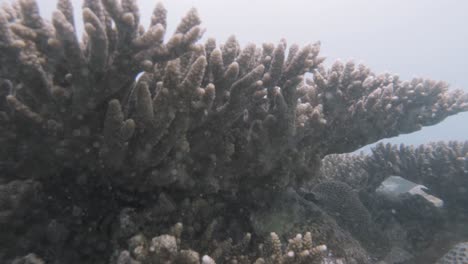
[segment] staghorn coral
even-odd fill
[[[231,191],[265,185],[283,187],[297,184],[313,176],[321,157],[327,154],[346,152],[385,137],[411,132],[440,121],[447,116],[467,109],[466,98],[460,91],[448,92],[446,83],[420,79],[404,82],[390,74],[376,75],[363,65],[337,62],[327,72],[321,64],[323,58],[318,56],[320,43],[300,47],[292,45],[286,55],[286,43],[282,40],[278,45],[266,44],[260,49],[252,43],[241,49],[233,36],[221,48],[211,39],[204,45],[194,43],[203,33],[195,10],[190,11],[167,42],[163,41],[166,10],[160,5],[156,6],[150,27],[145,31],[139,24],[138,7],[134,1],[90,1],[84,3],[83,12],[86,34],[80,43],[75,33],[70,2],[60,1],[51,24],[41,18],[34,1],[19,1],[20,12],[2,12],[2,45],[4,66],[16,61],[17,67],[2,67],[2,74],[8,94],[1,107],[9,125],[15,125],[16,134],[23,133],[26,140],[34,140],[39,149],[47,147],[57,154],[48,156],[51,165],[59,160],[71,167],[87,167],[91,173],[109,175],[106,180],[120,188],[142,191],[161,186],[168,186],[205,192],[210,191]],[[313,72],[314,79],[303,80],[305,72]],[[63,167],[54,165],[51,173],[60,173]],[[25,130],[28,126],[36,126],[35,134]],[[135,83],[135,78],[141,71],[142,75]],[[39,142],[48,142],[42,147]]]
[[[436,142],[419,146],[417,147],[400,145],[400,147],[388,145],[379,145],[373,152],[373,159],[372,166],[379,166],[381,171],[387,173],[402,173],[408,179],[425,185],[435,194],[439,196],[450,204],[456,204],[461,205],[466,204],[465,193],[468,179],[466,175],[468,164],[467,156],[468,150],[468,142],[450,141],[452,142]],[[382,164],[383,159],[388,160],[386,164]]]
[[[249,252],[253,247],[249,247],[251,240],[251,235],[247,233],[241,241],[233,246],[231,238],[221,242],[213,241],[203,241],[206,243],[210,243],[214,245],[214,250],[209,254],[202,255],[196,251],[189,249],[184,249],[184,242],[181,238],[182,230],[182,224],[178,223],[173,227],[171,235],[165,234],[155,237],[150,240],[141,234],[135,235],[128,240],[128,250],[117,251],[110,263],[139,263],[143,264],[148,263],[200,263],[204,264],[221,263],[275,263],[279,264],[286,263],[319,263],[327,251],[326,245],[314,245],[310,231],[304,234],[306,235],[297,234],[293,239],[289,239],[286,247],[283,247],[280,239],[276,233],[270,233],[265,243],[260,243],[255,251]]]
[[[358,154],[332,155],[325,158],[321,170],[321,177],[315,181],[320,182],[337,181],[346,182],[359,192],[362,199],[373,215],[376,221],[390,237],[393,245],[411,250],[415,257],[408,263],[433,263],[442,255],[447,246],[468,237],[465,226],[467,213],[466,208],[467,165],[466,158],[468,147],[468,142],[450,142],[434,142],[416,147],[403,145],[379,144],[373,149],[370,155]],[[430,193],[444,200],[444,209],[437,209],[420,197],[408,195],[395,202],[383,201],[375,194],[375,190],[383,180],[391,175],[399,175],[414,182],[428,187]]]
[[[254,263],[259,257],[268,264],[277,261],[288,263],[294,263],[302,261],[306,263],[320,263],[323,257],[331,255],[330,261],[337,259],[350,260],[355,259],[360,263],[367,263],[367,254],[354,239],[334,223],[333,219],[322,220],[323,224],[300,222],[287,233],[281,229],[277,229],[281,234],[268,232],[264,237],[258,228],[250,227],[248,213],[241,205],[234,206],[228,202],[221,202],[218,197],[210,196],[204,198],[196,197],[190,199],[186,197],[179,199],[162,193],[154,204],[143,209],[129,208],[123,209],[119,215],[119,221],[114,225],[116,229],[112,232],[113,261],[117,261],[119,255],[127,256],[127,250],[133,258],[144,263],[160,263],[165,261],[157,258],[160,254],[149,257],[151,241],[166,245],[173,245],[173,254],[165,254],[165,258],[172,260],[176,259],[180,250],[192,250],[199,253],[201,259],[205,254],[216,263]],[[300,242],[296,232],[312,229],[304,234],[303,246],[292,246]],[[315,254],[326,249],[322,246],[313,251],[312,249],[325,243],[330,243],[332,249],[327,248],[326,254]],[[289,246],[283,245],[279,241],[287,238],[291,235],[296,238],[291,240],[287,239]],[[277,251],[274,257],[272,245],[272,235],[275,239]],[[181,221],[175,225],[167,225],[173,219]],[[163,234],[156,239],[148,239],[158,233]],[[286,256],[290,251],[294,251],[293,256]],[[138,246],[132,246],[136,242],[146,250]],[[292,205],[286,200],[284,204]]]
[[[468,177],[466,176],[468,165],[467,161],[468,149],[468,142],[451,141],[449,142],[434,142],[418,146],[405,145],[379,144],[372,150],[372,155],[332,155],[325,158],[321,170],[321,179],[316,181],[333,180],[347,183],[363,192],[371,192],[376,189],[385,178],[391,175],[400,175],[409,180],[427,186],[433,194],[443,199],[448,206],[452,205],[462,208],[467,201],[465,196]]]
[[[446,83],[418,78],[404,82],[389,74],[375,74],[363,65],[337,62],[328,70],[322,65],[319,42],[302,47],[285,43],[241,46],[233,36],[220,46],[211,38],[204,45],[197,42],[203,33],[196,10],[191,9],[177,27],[173,35],[165,40],[167,12],[161,4],[156,5],[148,28],[141,26],[137,3],[133,0],[85,0],[82,7],[85,35],[80,40],[75,31],[73,7],[69,0],[59,0],[51,21],[42,18],[35,0],[20,0],[0,8],[0,184],[1,211],[10,223],[17,221],[28,208],[38,208],[43,213],[35,223],[21,227],[25,243],[5,245],[0,260],[5,261],[34,252],[47,261],[72,263],[101,262],[109,256],[115,243],[136,233],[142,222],[155,225],[152,234],[159,233],[169,224],[183,219],[191,206],[202,206],[205,197],[209,197],[213,204],[240,214],[206,211],[189,232],[191,241],[211,241],[200,232],[201,226],[214,222],[210,230],[216,228],[220,213],[229,218],[230,232],[240,234],[250,232],[259,236],[277,231],[281,238],[309,231],[332,250],[346,259],[356,259],[361,263],[367,263],[367,253],[353,237],[315,204],[298,197],[294,190],[317,178],[321,160],[325,155],[350,151],[385,137],[411,132],[439,122],[449,115],[468,110],[468,97],[459,91],[449,91]],[[29,187],[38,185],[39,200],[18,199],[10,190],[18,183],[25,186],[19,193],[29,193]],[[294,204],[294,227],[282,219],[289,209],[282,199]],[[179,251],[180,262],[191,262],[196,254],[191,251]],[[139,210],[146,212],[154,202],[158,202],[157,212],[140,215]],[[1,236],[12,237],[16,231],[4,229]],[[134,263],[124,252],[120,263]],[[220,248],[230,247],[225,233]],[[222,259],[223,249],[213,256]],[[198,203],[190,204],[195,197],[201,197]],[[302,253],[294,251],[293,261]],[[24,261],[37,258],[30,254]],[[176,205],[187,200],[186,207]],[[262,230],[277,226],[280,230]],[[276,204],[281,211],[272,211]]]

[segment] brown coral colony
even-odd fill
[[[64,263],[101,263],[110,259],[116,263],[222,263],[228,260],[243,263],[313,263],[327,250],[328,242],[320,237],[320,231],[299,230],[293,234],[271,229],[265,236],[254,225],[268,213],[254,213],[267,211],[269,201],[295,190],[318,178],[323,158],[328,155],[350,152],[381,139],[419,130],[423,126],[436,124],[448,116],[468,110],[468,96],[461,91],[449,91],[447,83],[417,78],[404,82],[393,74],[375,74],[366,66],[352,62],[335,62],[328,70],[323,64],[319,42],[304,46],[289,45],[284,41],[241,47],[233,35],[220,45],[210,38],[202,45],[199,40],[204,32],[196,10],[192,8],[181,21],[172,35],[167,38],[166,9],[160,4],[156,5],[148,28],[142,27],[136,0],[83,0],[84,36],[78,39],[71,0],[59,0],[51,21],[41,18],[36,0],[21,0],[3,6],[0,10],[0,222],[17,231],[0,230],[4,236],[22,242],[16,246],[3,242],[0,261],[34,252],[16,263],[41,263],[39,257]],[[359,259],[360,253],[343,250],[342,257]],[[347,232],[333,234],[344,241],[354,241]],[[282,246],[278,234],[293,237],[286,246]],[[304,201],[306,210],[323,212],[312,203]],[[47,250],[39,248],[36,241],[45,241]],[[330,175],[333,171],[329,160],[325,169]],[[339,253],[341,245],[329,243]],[[228,226],[226,235],[220,232],[221,227]],[[339,228],[335,221],[326,228]],[[150,240],[144,234],[159,235]],[[258,242],[266,236],[266,245]],[[328,219],[324,212],[318,219]]]

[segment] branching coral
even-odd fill
[[[113,263],[200,263],[204,264],[223,263],[254,263],[258,264],[265,263],[312,263],[322,259],[328,248],[324,245],[314,245],[311,233],[307,231],[304,235],[298,234],[292,239],[289,239],[286,247],[283,247],[280,239],[276,233],[272,232],[264,244],[260,244],[256,252],[249,252],[248,250],[251,239],[251,234],[246,234],[242,240],[237,244],[233,245],[231,238],[221,242],[212,241],[214,248],[210,255],[200,255],[197,251],[180,249],[182,241],[181,236],[183,224],[178,223],[171,229],[172,235],[165,234],[155,237],[150,241],[141,234],[134,236],[129,239],[129,249],[118,252],[114,257]]]
[[[416,263],[433,262],[441,255],[434,255],[434,252],[443,253],[444,246],[466,240],[468,233],[464,227],[466,220],[466,188],[468,179],[466,158],[468,149],[468,142],[453,142],[436,142],[418,146],[418,147],[402,145],[380,144],[373,149],[371,155],[332,155],[325,158],[321,170],[321,177],[315,179],[319,182],[337,181],[349,183],[356,190],[360,192],[361,196],[379,224],[385,227],[387,233],[396,233],[405,238],[402,242],[400,238],[394,239],[393,244],[411,249],[416,256],[412,261]],[[428,187],[428,192],[442,199],[444,205],[442,209],[436,208],[419,196],[408,195],[400,197],[402,201],[382,201],[375,190],[383,180],[392,175],[398,175],[414,182]]]
[[[221,45],[209,38],[204,45],[197,42],[203,33],[196,10],[190,10],[177,27],[173,35],[166,41],[166,11],[161,4],[156,5],[148,29],[141,26],[138,6],[134,0],[85,0],[83,6],[84,36],[80,39],[77,34],[70,0],[59,0],[51,21],[42,18],[35,0],[21,0],[0,8],[0,144],[0,182],[6,186],[13,180],[38,182],[50,201],[44,205],[50,214],[45,222],[52,229],[74,234],[68,244],[83,246],[82,251],[71,252],[62,248],[60,256],[52,254],[50,258],[79,259],[93,254],[92,250],[106,252],[107,226],[124,207],[144,207],[164,191],[178,198],[211,194],[237,208],[242,206],[247,212],[271,199],[316,177],[322,159],[325,155],[350,151],[382,138],[415,131],[426,125],[432,125],[455,113],[468,110],[468,97],[459,91],[449,91],[445,83],[422,79],[403,81],[390,74],[376,75],[363,65],[337,62],[327,71],[322,64],[324,58],[319,56],[320,42],[300,47],[281,40],[278,44],[246,45],[242,49],[234,36]],[[59,246],[62,239],[50,238],[49,243]]]
[[[447,116],[467,109],[466,98],[461,92],[449,93],[444,83],[420,79],[404,82],[390,74],[374,75],[366,66],[336,62],[328,72],[320,64],[324,59],[318,56],[319,43],[300,48],[292,44],[286,56],[286,43],[282,40],[278,45],[266,44],[260,49],[252,43],[241,49],[234,36],[218,49],[214,40],[209,39],[205,45],[194,44],[201,35],[200,21],[194,9],[190,11],[167,42],[163,42],[166,10],[159,4],[155,9],[151,25],[146,31],[139,24],[138,6],[132,1],[84,1],[83,12],[86,33],[81,42],[77,39],[72,17],[72,7],[68,1],[60,1],[51,24],[41,18],[34,1],[19,1],[19,10],[12,8],[2,10],[2,66],[16,62],[17,67],[2,67],[2,75],[10,91],[2,107],[9,121],[29,139],[36,137],[36,145],[46,141],[51,151],[62,148],[51,160],[64,160],[67,164],[72,160],[85,160],[86,167],[100,175],[105,174],[118,186],[143,191],[159,186],[172,186],[206,192],[210,189],[229,191],[262,185],[287,186],[310,177],[313,173],[304,174],[291,168],[314,168],[313,164],[326,154],[349,151],[381,138],[414,131],[425,125],[434,124]],[[313,72],[314,79],[303,80],[305,72]],[[24,131],[26,126],[36,126],[35,133]],[[135,78],[139,72],[144,72],[136,83]]]
[[[405,145],[379,144],[372,150],[372,155],[332,155],[324,159],[323,165],[321,169],[321,181],[326,180],[336,180],[342,182],[346,182],[355,188],[363,191],[370,192],[376,189],[385,178],[391,175],[400,175],[405,178],[414,182],[424,185],[430,189],[432,193],[440,197],[450,205],[457,205],[462,207],[467,201],[465,196],[468,177],[466,176],[468,165],[467,155],[468,151],[468,142],[450,141],[452,142],[435,142],[418,146]]]

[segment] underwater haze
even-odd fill
[[[245,0],[230,1],[186,0],[0,0],[0,264],[309,264],[468,264],[468,5],[466,1],[291,0],[287,1]]]

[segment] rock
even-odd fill
[[[392,247],[390,251],[384,259],[383,263],[393,264],[402,263],[403,263],[412,259],[414,257],[409,252],[400,247],[395,247],[397,246],[393,247]]]
[[[157,256],[158,259],[168,260],[173,258],[177,253],[178,249],[176,239],[174,236],[166,235],[162,235],[152,239],[151,244],[149,251]]]
[[[353,238],[350,233],[344,230],[338,225],[334,219],[314,203],[303,198],[292,188],[288,188],[285,192],[270,193],[269,198],[264,197],[268,204],[264,208],[260,208],[251,212],[250,216],[250,220],[255,233],[265,237],[271,232],[275,232],[280,238],[287,238],[303,231],[311,232],[312,236],[317,244],[326,244],[330,251],[334,253],[335,257],[345,259],[347,263],[357,263],[364,264],[369,263],[368,254],[358,241]]]

